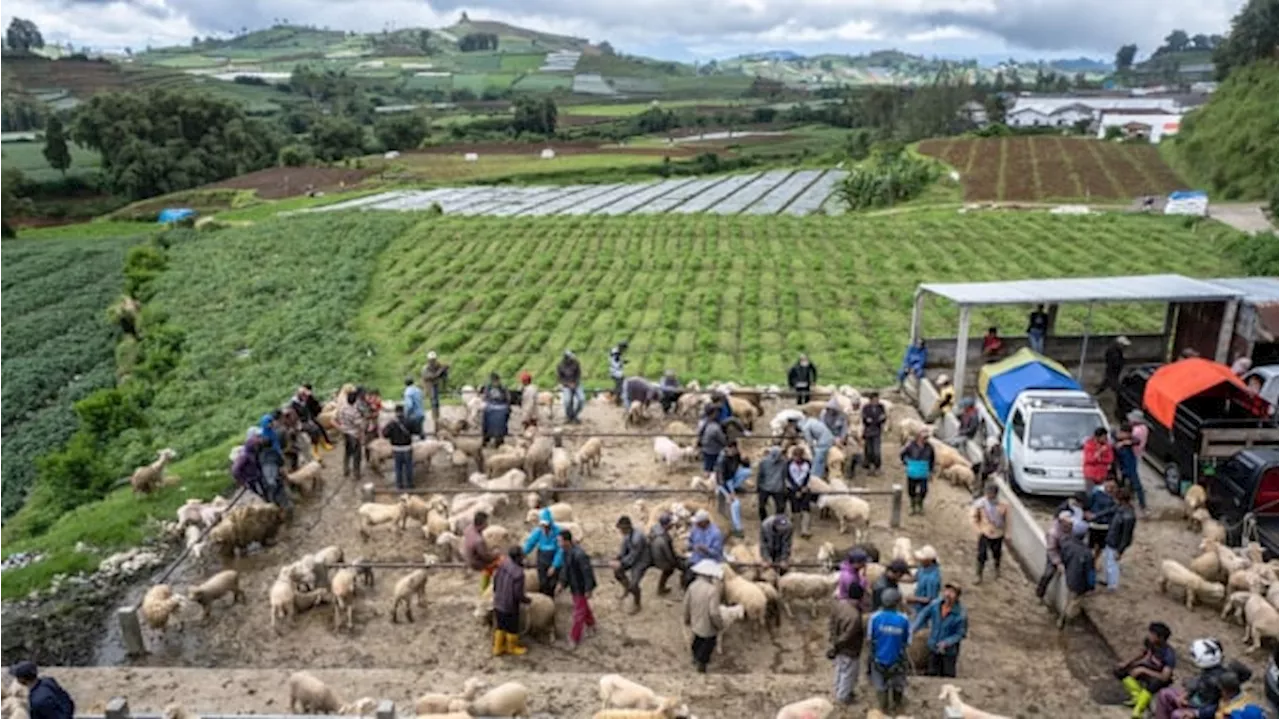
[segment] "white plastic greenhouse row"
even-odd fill
[[[847,173],[840,170],[777,170],[768,172],[700,178],[680,178],[633,184],[546,186],[482,186],[391,191],[303,211],[314,212],[358,209],[407,211],[427,209],[437,203],[446,214],[490,216],[604,215],[708,212],[716,214],[779,214],[802,215],[839,212],[839,203],[835,195],[836,186]]]

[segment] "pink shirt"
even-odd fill
[[[1149,427],[1144,424],[1136,424],[1132,426],[1131,431],[1135,453],[1140,460],[1142,458],[1148,438],[1149,432]]]

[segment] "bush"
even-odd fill
[[[871,159],[852,169],[839,188],[839,194],[851,211],[891,206],[914,198],[939,177],[936,163],[926,159],[912,156],[902,151],[893,152],[893,148],[881,148],[890,152],[880,151],[874,152]]]
[[[126,256],[125,267],[125,293],[141,301],[150,300],[150,292],[149,285],[164,269],[166,265],[164,253],[156,246],[148,244],[132,247]]]
[[[315,159],[314,153],[309,146],[300,144],[292,144],[284,147],[280,150],[279,157],[279,165],[287,167],[300,167],[310,165]]]

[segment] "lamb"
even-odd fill
[[[413,600],[416,595],[419,608],[424,608],[426,604],[426,586],[429,572],[425,569],[419,569],[411,572],[397,581],[394,591],[393,609],[391,619],[392,623],[398,623],[398,612],[401,605],[403,603],[407,620],[413,623],[412,606]]]
[[[1225,527],[1219,522],[1213,519],[1206,508],[1202,507],[1195,510],[1191,513],[1191,520],[1195,523],[1199,524],[1203,539],[1214,539],[1220,543],[1224,543],[1226,539]]]
[[[485,461],[485,472],[490,479],[514,469],[522,469],[525,465],[526,452],[518,447],[510,447],[502,451],[493,454]]]
[[[665,463],[668,472],[679,464],[692,459],[695,449],[682,447],[666,436],[655,437],[653,446],[655,462]]]
[[[436,693],[425,694],[417,698],[414,703],[415,713],[420,717],[425,714],[440,714],[450,712],[455,702],[461,701],[465,703],[474,699],[479,690],[483,685],[483,681],[475,677],[470,677],[464,682],[462,694],[451,695]],[[463,717],[470,716],[464,713]]]
[[[808,600],[810,604],[810,615],[814,614],[814,602],[829,599],[835,590],[838,583],[839,575],[835,573],[825,574],[815,574],[791,571],[777,579],[777,586],[781,599],[782,608],[786,612],[788,617],[794,617],[790,605],[790,600]]]
[[[827,719],[834,711],[834,706],[831,701],[823,697],[814,697],[789,704],[781,708],[776,715],[774,719]]]
[[[976,477],[971,467],[967,465],[953,464],[940,471],[939,476],[954,486],[963,487],[973,492],[976,488]]]
[[[642,402],[637,400],[631,402],[624,415],[624,427],[637,427],[643,425],[648,419]]]
[[[552,460],[555,448],[552,437],[536,433],[526,453],[523,468],[527,477],[535,477],[544,471],[552,471]]]
[[[557,524],[563,522],[570,522],[574,520],[574,514],[572,504],[562,502],[550,505],[544,509],[550,510],[553,519]],[[529,511],[526,517],[526,522],[530,524],[538,523],[540,511],[535,509]]]
[[[334,574],[331,580],[330,590],[334,600],[334,614],[335,632],[342,627],[342,611],[346,611],[346,624],[348,628],[353,628],[353,608],[357,577],[356,570],[350,567],[344,567]]]
[[[433,458],[439,454],[451,455],[456,449],[450,442],[441,440],[427,440],[413,443],[411,451],[414,465],[429,467]]]
[[[130,477],[129,482],[132,487],[134,494],[148,494],[160,487],[164,482],[163,472],[168,463],[177,456],[174,450],[166,448],[159,451],[157,460],[147,465],[136,468]]]
[[[603,443],[599,437],[592,437],[582,444],[574,457],[574,464],[582,468],[582,472],[589,477],[601,464]]]
[[[315,458],[292,473],[284,473],[285,480],[290,484],[298,488],[304,496],[313,493],[319,485],[323,465],[321,458]]]
[[[673,712],[680,702],[676,697],[661,696],[649,688],[616,674],[606,674],[599,679],[599,692],[602,710],[612,708],[625,709],[655,710],[665,713]]]
[[[166,584],[159,584],[151,587],[145,594],[139,609],[139,613],[150,628],[163,633],[167,628],[170,619],[175,617],[185,600],[182,596],[174,594],[171,587]],[[180,630],[182,623],[180,618],[176,618]]]
[[[467,705],[467,712],[474,716],[512,717],[529,715],[528,703],[528,689],[523,685],[517,682],[507,682],[489,690]]]
[[[362,540],[368,540],[370,536],[369,529],[374,526],[390,524],[396,528],[397,532],[401,530],[402,520],[407,510],[407,497],[402,495],[395,504],[365,503],[361,504],[357,510],[360,520],[359,534]]]
[[[527,474],[517,466],[509,469],[499,477],[493,478],[488,478],[480,474],[473,474],[468,478],[468,482],[486,491],[520,489],[526,484]],[[502,465],[491,460],[490,468]]]
[[[1205,489],[1202,485],[1194,484],[1187,491],[1184,496],[1184,515],[1189,521],[1196,511],[1204,507],[1207,502],[1207,494]]]
[[[944,684],[941,688],[939,699],[948,703],[948,707],[953,710],[953,716],[957,711],[962,719],[1009,719],[1006,717],[982,711],[964,703],[960,698],[960,688],[950,684]]]
[[[209,608],[213,601],[231,593],[232,605],[243,600],[244,594],[239,585],[239,574],[234,570],[225,570],[218,573],[198,586],[191,588],[188,592],[188,598],[201,606],[203,615],[208,616]]]
[[[1162,594],[1170,584],[1180,587],[1185,591],[1185,604],[1188,609],[1192,609],[1198,595],[1203,601],[1206,597],[1211,601],[1223,601],[1225,594],[1225,587],[1220,583],[1208,581],[1177,562],[1172,560],[1164,560],[1161,565],[1161,577],[1157,583]]]
[[[280,573],[280,577],[286,577],[292,581],[297,588],[307,590],[313,589],[318,580],[316,574],[316,561],[314,555],[306,555],[299,560],[284,567]]]
[[[1244,642],[1251,643],[1250,651],[1256,651],[1262,648],[1262,638],[1269,638],[1274,641],[1280,638],[1280,617],[1275,608],[1262,596],[1254,594],[1248,598],[1243,607],[1243,616],[1245,628]]]
[[[864,531],[869,528],[870,510],[869,503],[858,497],[851,495],[839,495],[823,494],[818,497],[817,505],[820,511],[829,509],[837,518],[839,526],[839,533],[844,534],[850,525],[854,526],[855,541],[860,541]]]
[[[563,488],[568,486],[570,482],[570,472],[572,465],[572,459],[567,450],[560,447],[555,447],[552,452],[550,462],[550,466],[553,478],[551,483],[554,488]]]
[[[731,566],[725,566],[724,571],[723,589],[724,603],[742,606],[745,612],[746,619],[753,622],[759,627],[765,627],[769,600],[764,590],[756,584],[737,574]],[[753,634],[757,630],[753,626]]]
[[[1217,551],[1220,545],[1214,540],[1204,540],[1201,545],[1203,552],[1188,564],[1189,569],[1209,581],[1217,581],[1221,573],[1222,569]]]
[[[920,430],[924,429],[928,426],[920,420],[912,417],[908,417],[901,420],[897,423],[898,435],[900,443],[905,444],[917,436]]]
[[[290,675],[288,682],[290,696],[289,709],[292,714],[327,714],[358,715],[370,713],[373,700],[363,698],[349,704],[343,704],[332,689],[311,673],[304,671],[298,671]]]

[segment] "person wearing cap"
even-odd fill
[[[942,576],[937,560],[937,553],[932,545],[926,545],[914,553],[917,564],[915,575],[915,590],[913,595],[904,598],[909,610],[918,612],[921,608],[936,600],[943,588]]]
[[[763,523],[769,515],[768,506],[771,500],[775,514],[785,512],[787,499],[787,477],[788,463],[779,446],[775,444],[768,448],[758,464],[756,482],[758,516]]]
[[[993,482],[986,482],[983,496],[975,501],[972,508],[972,520],[978,532],[976,575],[975,584],[981,584],[988,555],[993,561],[995,578],[999,580],[1004,537],[1007,525],[1009,508],[1008,504],[1000,500],[998,486]]]
[[[393,456],[395,486],[397,490],[404,490],[413,488],[413,463],[412,448],[413,434],[406,417],[403,405],[395,407],[394,417],[382,430],[381,435],[390,442]]]
[[[1059,617],[1058,624],[1059,628],[1064,627],[1067,620],[1072,619],[1077,615],[1084,596],[1093,591],[1096,585],[1096,572],[1093,554],[1088,548],[1084,541],[1088,531],[1088,523],[1082,520],[1073,520],[1070,532],[1062,537],[1059,546],[1064,581],[1068,594],[1068,599],[1065,609]]]
[[[545,506],[539,511],[538,524],[529,534],[522,547],[523,552],[527,555],[536,550],[536,567],[540,592],[548,596],[554,596],[554,577],[564,565],[564,552],[559,542],[560,528],[555,524],[551,510]]]
[[[941,596],[933,600],[920,610],[913,621],[911,631],[912,635],[924,628],[929,627],[927,643],[929,653],[926,676],[957,677],[956,671],[960,645],[967,635],[967,613],[960,599],[963,590],[955,581],[948,581],[943,587]]]
[[[1050,584],[1058,572],[1062,570],[1062,560],[1060,549],[1063,538],[1069,536],[1072,528],[1073,518],[1071,513],[1066,511],[1058,513],[1045,535],[1046,551],[1045,568],[1037,584],[1035,592],[1037,598],[1043,599]]]
[[[1115,457],[1115,453],[1108,439],[1106,428],[1098,427],[1093,430],[1092,436],[1085,440],[1082,450],[1083,460],[1082,471],[1085,479],[1092,485],[1102,484],[1109,476]]]
[[[826,465],[826,457],[835,441],[835,437],[828,426],[821,419],[810,417],[805,417],[798,420],[801,437],[809,444],[813,456],[811,473],[816,477],[824,478],[828,476]]]
[[[1033,352],[1043,355],[1045,340],[1049,326],[1049,317],[1044,304],[1038,304],[1035,309],[1028,316],[1027,334],[1028,345]]]
[[[893,559],[887,566],[882,574],[871,586],[871,596],[870,607],[873,612],[884,606],[884,594],[892,589],[901,600],[899,584],[910,572],[909,566],[903,559]]]
[[[704,409],[704,415],[696,431],[698,445],[702,454],[702,467],[707,476],[714,481],[715,475],[716,462],[727,444],[728,439],[715,407],[709,406]]]
[[[840,565],[837,586],[836,597],[851,597],[855,585],[858,590],[859,599],[858,603],[861,610],[866,612],[870,607],[871,597],[866,568],[869,557],[861,547],[854,547],[848,553]]]
[[[678,571],[683,572],[685,567],[683,558],[676,553],[673,540],[670,534],[670,529],[673,522],[673,516],[668,512],[664,512],[659,515],[657,522],[650,528],[648,539],[653,566],[662,572],[658,581],[657,594],[666,595],[670,590],[667,583],[672,575]]]
[[[900,388],[904,387],[905,381],[909,376],[917,379],[924,378],[928,355],[925,339],[921,337],[907,348],[897,376]]]
[[[36,663],[24,660],[16,663],[10,667],[9,674],[27,690],[27,713],[31,719],[73,719],[75,712],[75,703],[67,692],[62,688],[58,682],[50,677],[39,677]]]
[[[263,440],[258,449],[258,462],[262,477],[262,486],[269,501],[287,511],[291,511],[292,500],[283,480],[282,475],[285,459],[283,439],[285,432],[282,410],[277,409],[265,414],[259,422]]]
[[[798,445],[791,448],[790,459],[787,464],[786,485],[787,499],[791,513],[800,515],[800,536],[807,539],[810,535],[811,516],[810,511],[810,504],[812,497],[809,487],[809,483],[811,472],[811,465],[805,456],[804,449]]]
[[[780,576],[786,573],[789,567],[794,529],[783,508],[779,507],[774,515],[761,522],[759,551],[764,568],[773,570]]]
[[[728,441],[716,461],[714,472],[717,485],[717,491],[729,504],[733,536],[741,538],[743,534],[743,529],[740,500],[737,492],[751,476],[750,461],[741,455],[740,449],[736,441]]]
[[[724,562],[724,537],[719,527],[712,521],[709,513],[704,509],[700,509],[694,514],[688,540],[688,554],[690,567],[705,559],[709,559],[718,562]],[[693,575],[684,576],[684,585],[687,586]]]
[[[682,389],[679,383],[677,376],[673,370],[667,368],[664,372],[659,384],[661,406],[664,414],[670,414],[675,408],[682,393]]]
[[[518,378],[521,385],[521,397],[522,425],[526,428],[537,424],[538,410],[538,387],[532,381],[532,374],[527,371],[521,371]]]
[[[863,590],[858,584],[851,584],[844,593],[837,593],[829,619],[829,646],[826,657],[834,661],[834,681],[833,693],[836,703],[850,705],[855,701],[854,693],[859,663],[865,636],[865,626],[860,604],[863,597]]]
[[[461,555],[470,570],[481,572],[482,576],[480,590],[483,593],[490,583],[493,575],[499,565],[502,558],[500,554],[494,551],[488,546],[483,533],[488,524],[488,514],[484,512],[477,512],[474,516],[471,524],[464,532]]]
[[[822,411],[820,417],[832,434],[836,443],[843,443],[848,435],[848,418],[836,397],[832,396]]]
[[[616,526],[622,538],[618,554],[610,562],[615,578],[624,588],[619,600],[624,599],[629,594],[634,597],[634,611],[638,612],[641,608],[641,582],[646,571],[652,564],[652,557],[649,542],[644,532],[638,528],[634,527],[630,517],[624,515],[618,519]]]
[[[504,385],[500,376],[496,371],[490,374],[488,383],[481,389],[481,395],[485,401],[482,413],[482,429],[483,437],[482,446],[491,444],[495,447],[501,446],[508,433],[508,428],[511,410],[511,395]]]
[[[883,433],[883,427],[887,420],[887,414],[879,396],[879,391],[872,390],[867,393],[866,398],[860,409],[860,417],[863,428],[864,453],[863,457],[864,467],[874,475],[878,475],[882,465],[881,444]]]
[[[925,418],[926,423],[932,424],[954,408],[956,400],[954,386],[949,375],[944,373],[938,375],[935,382],[938,394],[934,404]]]
[[[563,356],[556,369],[557,380],[562,388],[562,403],[567,422],[571,424],[579,424],[578,414],[585,405],[585,395],[581,383],[581,366],[579,361],[571,350],[565,350]]]
[[[981,419],[973,398],[963,398],[960,403],[961,410],[958,420],[959,426],[956,434],[944,441],[950,446],[960,449],[969,441],[975,439],[981,426]]]
[[[558,540],[563,559],[563,570],[560,577],[560,583],[569,588],[573,604],[572,624],[568,640],[568,648],[572,651],[579,645],[586,630],[594,631],[596,623],[589,601],[597,585],[590,558],[579,544],[574,543],[570,530],[560,530]]]
[[[818,374],[816,368],[810,361],[806,354],[801,354],[796,363],[787,372],[787,384],[796,394],[796,404],[803,405],[810,401],[810,393],[813,386],[817,381]]]
[[[625,392],[624,380],[625,376],[625,360],[624,356],[629,344],[625,341],[621,341],[610,350],[608,360],[610,377],[614,384],[614,403],[624,407],[629,406]]]
[[[868,668],[869,679],[877,694],[877,702],[881,712],[897,714],[903,708],[909,665],[907,652],[911,637],[911,623],[900,610],[901,596],[896,587],[884,590],[880,598],[880,608],[871,614],[866,631],[868,637],[870,653]]]
[[[1126,488],[1119,488],[1116,492],[1116,507],[1110,516],[1102,553],[1105,579],[1108,591],[1117,591],[1120,575],[1120,560],[1131,544],[1136,523],[1136,517],[1131,502],[1131,492]]]
[[[440,361],[436,352],[430,350],[427,355],[427,361],[421,373],[422,385],[430,401],[433,426],[437,426],[439,421],[440,394],[447,379],[449,366]]]
[[[407,377],[404,382],[405,386],[402,405],[406,423],[413,435],[424,437],[425,412],[423,392],[415,383],[412,377]]]
[[[521,606],[532,602],[525,591],[524,554],[519,546],[511,546],[493,574],[493,602],[495,626],[492,654],[496,657],[506,654],[518,656],[526,654],[527,650],[519,641]]]
[[[1171,683],[1176,663],[1176,655],[1169,643],[1172,630],[1163,622],[1153,622],[1148,627],[1147,635],[1144,639],[1142,652],[1135,658],[1117,665],[1113,673],[1121,682],[1130,696],[1134,719],[1141,719],[1157,694]]]
[[[908,493],[911,501],[910,514],[922,514],[924,510],[924,502],[928,492],[928,482],[934,470],[935,462],[935,453],[929,440],[930,432],[926,427],[917,432],[916,437],[901,449],[900,458],[904,466],[908,485]]]
[[[1109,389],[1118,394],[1120,387],[1120,377],[1123,371],[1126,359],[1124,353],[1124,349],[1132,344],[1127,336],[1120,335],[1109,345],[1104,355],[1104,378],[1094,394],[1099,395]]]
[[[724,628],[720,612],[723,595],[722,585],[719,581],[723,575],[722,565],[710,559],[703,559],[689,567],[693,578],[686,591],[683,603],[683,624],[692,634],[691,650],[695,667],[699,673],[705,673],[716,646],[718,634]]]

